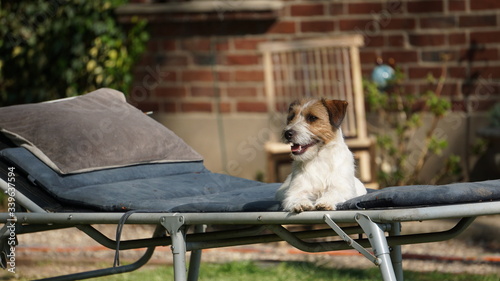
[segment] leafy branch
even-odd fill
[[[378,117],[379,130],[377,135],[378,159],[378,179],[381,186],[387,186],[417,184],[423,168],[432,155],[441,155],[448,146],[448,140],[436,134],[439,121],[451,111],[451,103],[447,98],[441,97],[446,77],[446,65],[443,64],[440,77],[436,79],[430,74],[427,81],[435,86],[435,90],[423,93],[409,94],[405,93],[402,83],[405,77],[402,71],[396,67],[394,76],[383,91],[373,82],[365,80],[364,85],[367,103],[371,111],[376,112]],[[431,183],[442,181],[448,175],[461,175],[460,156],[451,155],[444,166],[442,171],[436,174]],[[422,128],[424,111],[430,113],[431,119],[429,127],[425,129],[423,140],[415,139],[416,131]],[[417,150],[410,146],[412,140],[418,144]]]

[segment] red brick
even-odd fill
[[[265,102],[238,102],[236,106],[238,112],[267,112],[267,106]]]
[[[376,52],[374,51],[368,51],[363,49],[361,50],[360,51],[360,60],[361,64],[366,64],[373,68],[374,65],[378,56]]]
[[[151,67],[149,65],[134,72],[134,79],[135,83],[137,83],[136,87],[141,87],[139,88],[146,89],[150,90],[156,87],[162,82],[175,82],[177,78],[177,74],[164,67],[157,66],[155,67]]]
[[[372,61],[372,63],[368,65],[363,65],[362,68],[362,77],[371,77],[372,72],[375,65]]]
[[[215,49],[218,51],[225,51],[229,50],[229,42],[226,40],[220,40],[220,37],[217,41],[217,43],[215,45]]]
[[[420,27],[425,29],[436,28],[436,29],[449,28],[456,27],[457,23],[456,17],[452,16],[440,16],[438,17],[431,17],[421,18],[420,21]]]
[[[402,1],[387,1],[386,4],[385,10],[391,14],[403,13],[404,12],[404,8],[402,4]]]
[[[459,19],[459,26],[462,27],[479,27],[496,26],[497,24],[497,16],[495,15],[475,15],[471,16],[461,16]]]
[[[483,67],[473,67],[471,71],[474,73],[477,73],[479,76],[484,78],[485,79],[499,79],[500,77],[500,66],[485,66]]]
[[[487,98],[489,99],[473,100],[470,101],[468,106],[466,107],[469,109],[473,112],[484,111],[490,111],[496,103],[497,101],[497,99],[493,99]]]
[[[291,21],[280,21],[271,26],[271,27],[268,31],[268,33],[275,34],[277,33],[282,34],[291,34],[296,33],[296,29],[295,22]]]
[[[445,57],[450,57],[450,60],[456,60],[457,58],[457,53],[458,52],[447,49],[445,50],[444,50],[422,51],[421,59],[425,62],[437,62],[441,63]]]
[[[387,36],[387,46],[394,47],[403,47],[405,44],[405,37],[402,35],[391,35]]]
[[[217,74],[217,79],[220,81],[225,81],[223,82],[231,81],[231,73],[226,71],[218,71]]]
[[[441,91],[441,95],[443,96],[454,97],[458,97],[461,91],[461,90],[458,83],[449,82],[451,83],[449,83],[445,82]],[[436,89],[436,85],[434,85],[434,92]],[[441,76],[437,76],[436,79],[437,79]]]
[[[386,20],[382,20],[378,23],[380,23],[382,29],[394,30],[405,29],[414,29],[416,25],[416,21],[412,18],[390,18]]]
[[[465,11],[466,5],[465,0],[449,0],[448,5],[450,11]]]
[[[348,6],[344,3],[330,3],[329,12],[330,10],[330,15],[343,15],[347,14],[346,7]]]
[[[146,51],[146,53],[140,56],[137,63],[135,64],[138,66],[143,66],[152,65],[154,62],[153,55],[151,53],[147,53]]]
[[[460,57],[467,61],[468,57],[470,57],[475,61],[500,61],[499,50],[495,48],[489,49],[480,48],[476,50],[470,50],[470,47],[469,49],[463,50],[460,53]]]
[[[478,79],[473,82],[475,82],[470,88],[470,92],[468,92],[469,94],[474,95],[478,98],[485,100],[491,99],[497,97],[499,97],[498,96],[500,92],[500,83],[496,82],[491,79],[487,77],[486,78],[480,77]]]
[[[383,51],[382,54],[382,59],[383,57],[384,61],[388,61],[391,58],[395,60],[396,64],[412,62],[417,62],[418,58],[417,52],[415,51],[399,50],[401,51]]]
[[[141,87],[146,88],[151,88],[151,85],[156,84],[160,82],[166,82],[164,81],[171,82],[176,81],[177,76],[175,72],[169,71],[165,68],[161,68],[161,72],[157,73],[156,70],[149,66],[146,66],[146,68],[140,68],[140,70],[137,66],[133,73],[133,80],[138,83],[139,83]]]
[[[159,59],[160,60],[162,65],[173,66],[184,66],[188,65],[188,59],[186,55],[181,54],[175,55],[177,54],[168,54],[168,52],[166,56],[160,56]]]
[[[335,26],[334,27],[334,22],[330,20],[319,20],[317,21],[307,21],[301,22],[300,26],[302,32],[329,32],[334,30]]]
[[[500,7],[500,2],[497,0],[477,0],[475,1],[471,1],[470,6],[472,10],[486,10],[499,9]]]
[[[212,110],[212,103],[206,102],[185,102],[181,103],[181,111],[184,112],[211,112]]]
[[[348,4],[348,14],[364,14],[377,13],[382,10],[382,4],[380,3],[352,3]]]
[[[467,44],[467,40],[466,35],[465,33],[451,33],[449,34],[448,35],[448,44],[451,45],[460,45]]]
[[[257,89],[254,87],[228,87],[227,89],[227,93],[229,97],[253,97],[257,96]]]
[[[427,13],[438,12],[442,12],[444,11],[444,7],[443,2],[445,1],[425,0],[417,0],[415,1],[411,1],[407,2],[407,9],[408,13]]]
[[[264,75],[263,71],[250,71],[238,70],[233,74],[235,75],[234,77],[235,81],[241,81],[239,82],[250,81],[263,81],[264,79]]]
[[[219,103],[218,111],[221,113],[227,113],[231,112],[231,104],[227,102],[223,102]]]
[[[423,79],[427,78],[429,74],[433,76],[433,77],[437,77],[441,76],[441,67],[410,67],[408,70],[408,77],[411,79]]]
[[[147,41],[146,47],[146,51],[151,53],[155,53],[159,51],[160,50],[161,42],[159,40],[151,39]]]
[[[258,44],[267,41],[263,39],[252,39],[242,38],[240,39],[234,39],[233,43],[235,48],[238,50],[255,50],[258,48]]]
[[[340,30],[345,31],[350,31],[357,30],[368,34],[369,35],[375,35],[380,28],[380,24],[375,21],[376,20],[370,19],[346,19],[344,20],[340,20],[339,23]]]
[[[211,97],[215,96],[215,91],[214,87],[211,86],[207,87],[198,86],[195,86],[191,87],[191,95],[194,97],[202,97],[200,96],[207,97]]]
[[[158,97],[171,98],[181,98],[186,96],[186,88],[181,86],[180,87],[172,86],[159,86],[154,90],[155,94]]]
[[[291,16],[309,16],[324,15],[325,11],[325,5],[321,3],[311,3],[309,4],[300,4],[290,6]]]
[[[177,112],[177,106],[175,102],[165,102],[161,103],[161,108],[163,112],[173,113]]]
[[[385,40],[384,36],[380,35],[376,35],[372,36],[365,36],[365,47],[380,47],[385,46]]]
[[[471,42],[475,42],[479,44],[490,43],[500,43],[500,33],[499,29],[494,31],[481,31],[471,32],[470,36],[470,40]]]
[[[445,35],[441,34],[413,34],[409,35],[409,43],[414,46],[440,46],[445,44],[446,43],[446,39]]]
[[[254,65],[259,64],[259,58],[261,58],[257,55],[227,55],[226,58],[226,63],[229,65]]]
[[[161,42],[162,49],[165,50],[169,51],[173,51],[177,49],[177,45],[176,40],[165,40]]]
[[[451,66],[453,67],[448,67],[448,76],[451,78],[460,78],[465,79],[467,74],[467,71],[465,66]]]
[[[391,18],[381,19],[380,20],[370,19],[350,19],[340,20],[339,25],[341,30],[346,31],[350,31],[354,30],[363,32],[364,34],[369,36],[377,34],[380,30],[389,30],[410,29],[414,29],[416,24],[414,19],[410,18],[395,18]]]
[[[182,72],[182,75],[181,80],[187,82],[199,81],[210,82],[214,80],[214,76],[212,71],[210,70],[186,70]]]
[[[451,108],[452,112],[464,112],[466,111],[466,107],[465,102],[464,100],[452,100],[451,103]]]
[[[181,48],[182,50],[191,51],[210,51],[211,49],[211,43],[209,39],[204,39],[196,38],[194,39],[185,39],[181,41]]]

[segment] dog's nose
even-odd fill
[[[287,141],[291,141],[291,140],[293,137],[295,132],[293,131],[295,130],[291,130],[290,128],[290,130],[286,130],[284,133],[285,138]]]

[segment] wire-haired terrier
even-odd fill
[[[340,126],[346,114],[347,102],[339,100],[311,99],[306,99],[293,102],[290,106],[287,119],[287,124],[283,132],[284,141],[291,143],[292,171],[285,181],[277,191],[276,198],[282,202],[282,206],[285,211],[298,212],[313,210],[335,210],[337,204],[357,196],[366,194],[366,189],[359,179],[355,177],[354,157],[345,143]]]

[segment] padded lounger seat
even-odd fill
[[[0,245],[2,266],[8,267],[9,237],[34,232],[62,228],[75,227],[106,247],[117,251],[140,248],[148,248],[143,257],[133,264],[120,266],[117,262],[109,268],[57,277],[50,280],[74,280],[125,272],[137,269],[147,262],[157,246],[172,245],[175,280],[196,280],[202,249],[278,241],[286,241],[300,250],[311,252],[332,251],[353,248],[379,267],[384,280],[403,280],[401,245],[440,241],[453,238],[467,228],[477,216],[500,214],[500,180],[432,186],[402,186],[373,191],[339,205],[337,211],[312,211],[295,214],[281,211],[280,203],[274,200],[274,194],[280,184],[268,184],[210,172],[204,167],[202,158],[174,134],[126,104],[115,90],[102,89],[73,100],[0,109],[0,186],[8,195],[15,189],[16,211],[1,213],[0,218],[5,224],[0,231]],[[434,233],[400,234],[401,222],[461,218],[456,226],[449,230]],[[121,225],[126,224],[151,224],[157,227],[151,238],[120,241]],[[82,115],[74,117],[79,127],[94,138],[85,143],[68,119],[59,117],[57,112],[71,115],[75,112]],[[117,240],[110,239],[93,228],[92,224],[117,224]],[[293,232],[282,225],[324,224],[324,229]],[[339,236],[337,241],[309,242],[307,238]],[[205,231],[205,225],[227,225],[224,230],[210,229]],[[188,275],[186,273],[186,251],[192,251]],[[146,127],[152,136],[133,133]],[[37,122],[43,118],[50,118],[49,113],[55,117],[49,122]],[[339,222],[356,224],[348,227],[338,227]],[[350,238],[350,234],[364,234],[356,239]],[[114,128],[112,124],[120,124],[126,127]],[[61,137],[67,128],[71,133]],[[81,159],[77,163],[67,159]],[[111,110],[113,116],[104,115]],[[15,176],[15,184],[10,180]],[[62,120],[64,124],[55,125]]]

